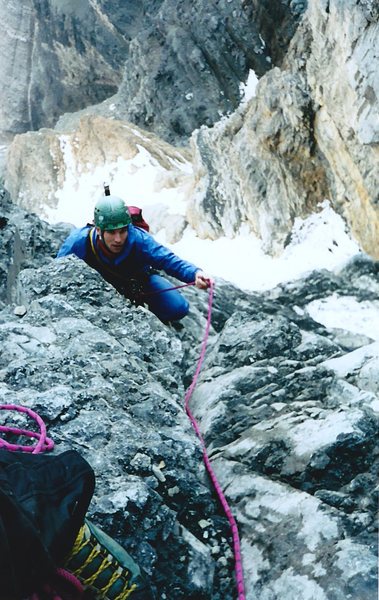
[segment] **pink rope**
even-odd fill
[[[71,600],[74,600],[75,597],[77,600],[81,600],[84,592],[84,588],[78,578],[73,574],[66,570],[62,568],[56,568],[55,573],[55,577],[69,584],[71,588],[70,594],[69,596]],[[42,592],[47,595],[50,600],[64,600],[68,597],[66,593],[62,596],[59,595],[50,584],[45,584],[42,589]],[[27,600],[41,600],[41,596],[37,593],[33,593]]]
[[[37,439],[37,444],[33,445],[22,445],[10,443],[0,438],[0,448],[4,448],[10,451],[16,451],[29,452],[35,454],[41,452],[53,450],[54,443],[46,434],[46,427],[44,422],[40,416],[29,408],[17,405],[0,405],[0,410],[12,410],[26,414],[30,417],[35,420],[39,427],[40,432],[35,432],[9,426],[0,425],[0,432],[24,436]]]
[[[56,570],[56,574],[62,579],[63,579],[69,583],[79,595],[80,598],[84,591],[84,589],[79,579],[76,576],[65,569],[61,568],[57,568]]]
[[[198,379],[205,355],[206,347],[210,328],[214,285],[211,281],[209,289],[208,314],[205,332],[201,348],[200,355],[192,382],[185,395],[185,409],[189,418],[202,445],[204,462],[222,506],[230,524],[232,534],[235,563],[235,570],[238,596],[238,600],[245,600],[244,582],[241,549],[238,528],[234,517],[212,467],[207,452],[204,440],[199,427],[189,408],[189,402]]]
[[[191,282],[180,285],[163,289],[152,291],[154,292],[142,292],[138,295],[140,296],[150,296],[155,295],[174,290],[183,288],[188,286],[192,286],[196,285],[195,281]]]

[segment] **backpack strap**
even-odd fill
[[[93,240],[93,236],[95,231],[95,227],[92,227],[89,231],[88,238],[89,236],[89,241],[92,252],[94,256],[100,264],[100,260],[96,249]]]

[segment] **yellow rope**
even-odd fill
[[[86,537],[85,536],[85,531],[86,525],[83,525],[80,530],[78,534],[73,547],[70,553],[69,558],[69,559],[74,556],[81,551],[81,550],[85,545],[87,541]]]
[[[101,575],[103,571],[112,566],[112,564],[107,557],[106,557],[99,566],[96,572],[90,577],[83,579],[83,584],[87,586],[93,586],[97,578]],[[113,585],[118,579],[122,577],[122,573],[123,569],[121,568],[116,571],[112,576],[108,584],[99,590],[104,596],[110,590]],[[124,590],[118,595],[113,600],[127,600],[131,593],[137,588],[137,584],[133,584],[130,588]],[[128,581],[123,577],[125,581],[124,585],[128,586]]]
[[[128,600],[126,599],[131,595],[136,588],[137,590],[137,585],[135,584],[133,584],[129,589],[124,591],[113,600]]]
[[[76,575],[80,575],[82,572],[92,561],[94,559],[100,554],[98,547],[94,547],[93,550],[92,550],[84,563],[74,571],[75,576]]]
[[[106,568],[108,568],[110,563],[109,562],[107,558],[105,558],[101,563],[98,568],[96,572],[91,576],[87,578],[83,579],[83,583],[86,585],[90,586],[94,584],[96,580]],[[99,552],[96,553],[99,554]]]
[[[89,527],[85,523],[81,528],[78,534],[68,560],[73,559],[88,543],[91,544]],[[106,596],[118,579],[124,579],[124,585],[128,587],[128,581],[126,577],[126,573],[130,574],[127,569],[119,566],[112,575],[109,581],[103,588],[99,589],[100,593]],[[87,578],[81,578],[82,583],[87,586],[93,586],[96,580],[106,568],[113,566],[112,555],[108,554],[102,561],[95,573]],[[86,560],[82,565],[73,571],[75,575],[79,576],[96,557],[101,556],[102,545],[96,544],[91,551]],[[129,597],[137,588],[137,584],[132,584],[130,588],[124,589],[113,600],[127,600]],[[87,538],[86,533],[89,534]]]
[[[106,594],[111,588],[115,582],[119,579],[121,574],[122,574],[122,570],[121,569],[113,573],[113,574],[110,580],[104,587],[100,589],[100,591],[102,594]]]

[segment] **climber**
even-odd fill
[[[158,243],[150,234],[138,227],[132,225],[129,211],[123,200],[117,196],[107,195],[100,198],[94,207],[94,226],[89,225],[73,231],[65,241],[59,251],[57,257],[63,257],[70,254],[75,254],[96,270],[122,294],[137,304],[147,304],[148,308],[164,323],[177,322],[189,313],[189,303],[176,289],[161,293],[157,292],[174,287],[171,283],[158,274],[156,270],[161,270],[185,283],[194,283],[198,289],[207,289],[211,284],[211,280],[196,266],[180,258],[164,246]]]

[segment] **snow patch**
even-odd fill
[[[96,166],[90,163],[86,164],[86,170],[79,173],[73,150],[69,136],[61,135],[60,144],[65,165],[65,180],[62,188],[57,191],[55,195],[58,201],[56,208],[46,208],[47,218],[51,223],[68,222],[79,228],[92,220],[94,205],[103,192],[103,184],[106,180],[110,185],[111,193],[121,197],[130,205],[137,205],[147,210],[146,215],[148,219],[148,206],[166,205],[169,213],[185,215],[186,205],[185,201],[186,189],[179,182],[176,186],[169,183],[174,172],[187,176],[191,174],[191,168],[188,162],[184,162],[174,158],[170,160],[173,170],[167,170],[142,146],[137,144],[138,152],[130,161],[119,157],[117,161]]]
[[[356,298],[348,296],[339,296],[333,293],[330,297],[312,301],[307,307],[307,311],[314,320],[322,324],[328,328],[340,328],[358,334],[363,334],[374,340],[379,340],[379,301],[363,301],[359,302]]]
[[[199,238],[192,229],[187,228],[181,240],[175,244],[168,246],[177,254],[201,267],[214,276],[218,276],[233,283],[242,289],[260,291],[271,289],[281,283],[292,281],[308,274],[316,269],[323,269],[333,270],[342,268],[354,255],[358,254],[360,250],[358,245],[345,230],[345,224],[341,217],[335,213],[328,202],[321,204],[321,211],[313,214],[305,219],[296,218],[290,243],[279,257],[272,257],[264,253],[260,240],[251,233],[246,226],[241,228],[239,234],[232,238],[223,237],[213,241]],[[163,233],[158,238],[161,243],[167,244]]]
[[[240,83],[240,88],[241,104],[247,103],[251,98],[255,97],[256,93],[256,88],[259,80],[254,71],[250,69],[247,79],[245,83]]]
[[[357,349],[340,357],[326,360],[321,364],[327,368],[333,370],[339,377],[343,378],[354,371],[358,372],[368,360],[379,357],[379,342],[376,342]]]

